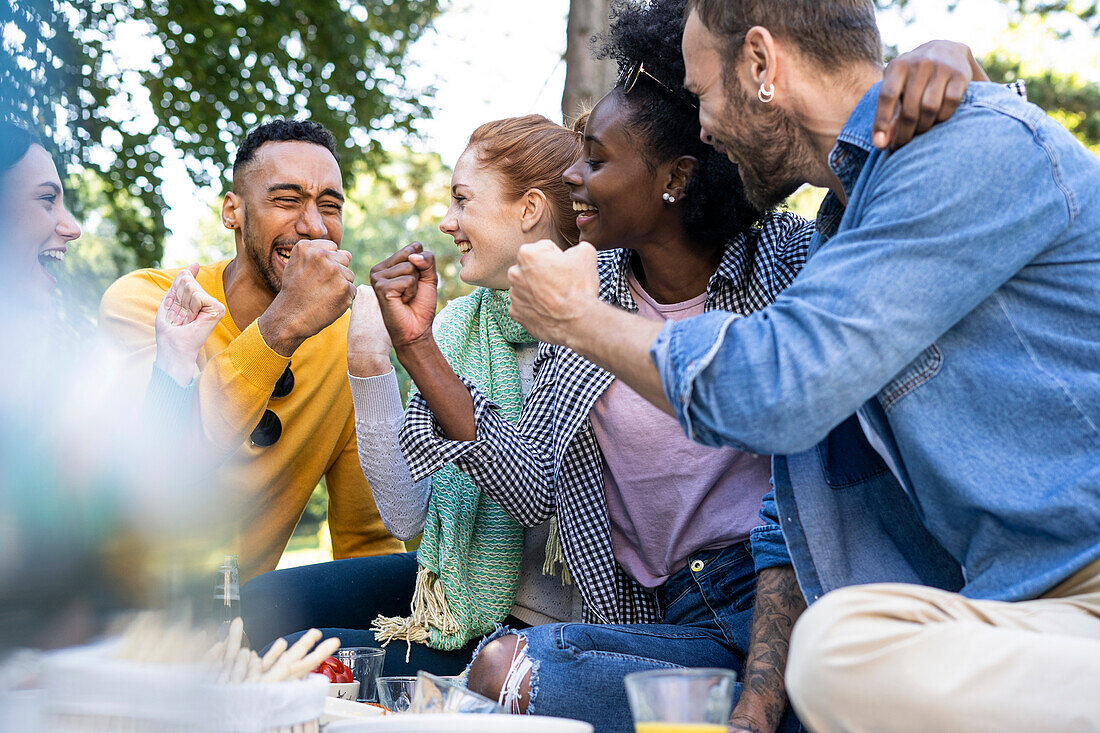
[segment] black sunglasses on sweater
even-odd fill
[[[268,447],[276,443],[281,436],[282,430],[281,421],[275,412],[266,408],[259,422],[250,435],[252,445],[256,447]],[[294,375],[289,365],[277,381],[272,392],[271,399],[278,399],[283,398],[290,394],[294,386]]]

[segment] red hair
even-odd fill
[[[532,189],[538,189],[546,196],[553,224],[562,243],[572,247],[579,241],[579,235],[569,187],[562,181],[562,174],[579,159],[582,152],[581,138],[579,134],[540,115],[529,115],[488,122],[478,127],[469,137],[468,147],[476,147],[479,161],[499,172],[504,177],[506,194],[517,200]]]

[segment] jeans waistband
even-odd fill
[[[654,591],[663,614],[671,601],[679,597],[686,591],[696,586],[699,580],[747,558],[751,560],[750,543],[746,540],[723,548],[705,550],[695,553],[689,558],[686,566],[672,575],[664,584]]]

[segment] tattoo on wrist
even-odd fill
[[[773,730],[781,718],[787,701],[783,680],[789,649],[790,635],[796,620],[805,606],[793,570],[787,568],[763,573],[758,584],[751,646],[745,668],[744,688],[758,698],[767,725]]]

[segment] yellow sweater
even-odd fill
[[[402,552],[405,546],[386,532],[359,464],[352,405],[346,370],[348,313],[300,346],[289,360],[266,345],[254,321],[241,331],[227,312],[207,341],[198,357],[199,374],[192,430],[217,458],[218,466],[212,480],[240,505],[239,554],[242,581],[275,567],[315,486],[324,476],[329,494],[328,519],[335,558]],[[106,291],[100,306],[99,328],[124,355],[125,380],[135,394],[144,393],[155,357],[154,321],[157,307],[179,270],[145,269],[121,277]],[[248,437],[267,407],[276,412],[282,424],[281,438],[270,447],[254,447]],[[197,280],[213,297],[226,304],[223,277],[228,260],[200,268]],[[270,399],[274,385],[289,363],[294,375],[294,388],[287,397]]]

